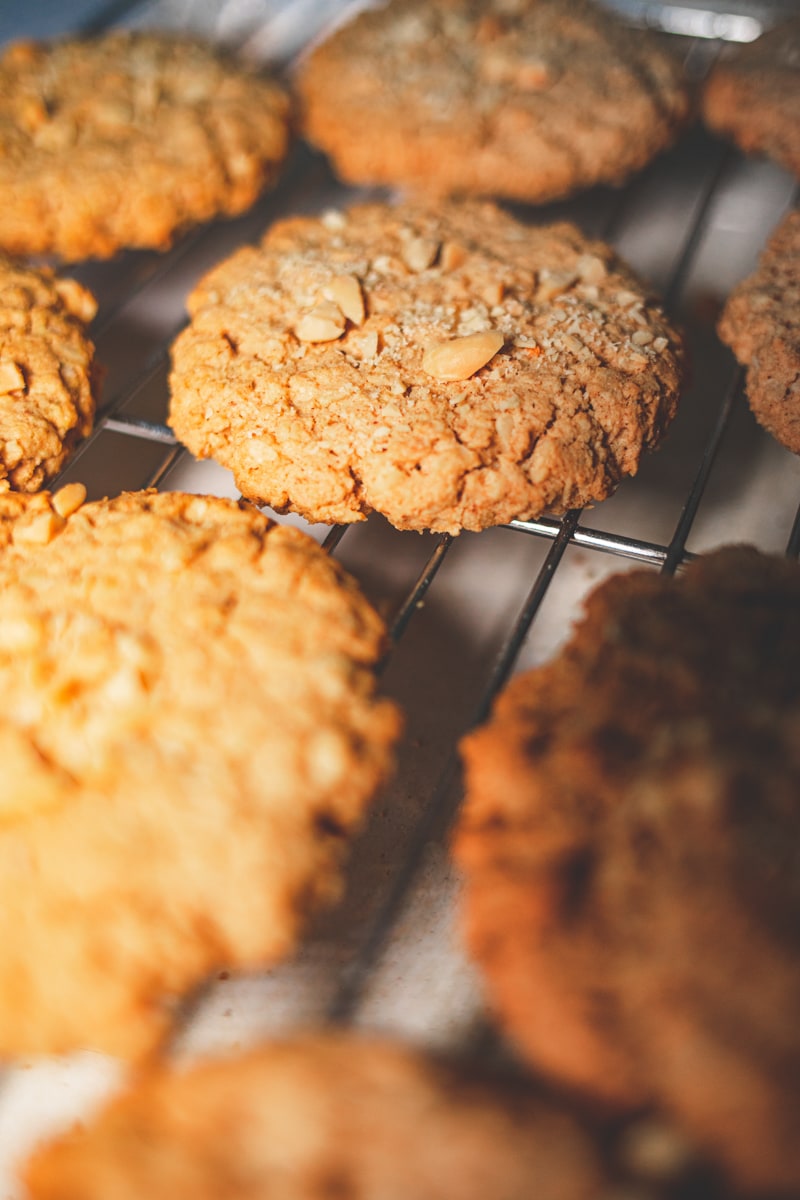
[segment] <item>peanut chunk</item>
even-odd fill
[[[64,526],[65,520],[54,511],[44,511],[37,514],[30,520],[15,526],[13,534],[13,544],[36,545],[48,545]]]
[[[556,297],[569,290],[577,278],[574,272],[564,272],[552,271],[545,268],[539,274],[538,283],[535,294],[535,300],[540,303],[548,303]]]
[[[592,285],[596,285],[602,282],[607,274],[606,266],[602,259],[596,255],[582,255],[577,264],[578,275],[582,282]]]
[[[489,307],[494,307],[498,305],[502,302],[505,292],[505,287],[502,281],[495,280],[488,283],[482,288],[481,297]]]
[[[442,270],[448,272],[456,269],[462,265],[466,261],[467,255],[466,249],[458,243],[449,241],[443,244],[440,256],[440,263]]]
[[[334,302],[344,315],[348,319],[355,325],[362,325],[366,311],[360,282],[355,275],[342,275],[334,278],[323,290],[323,294],[327,300]]]
[[[432,240],[421,237],[410,237],[402,248],[401,255],[404,263],[412,272],[419,273],[432,265],[437,255],[439,248],[438,243]]]
[[[69,278],[59,278],[54,281],[55,290],[70,314],[88,324],[96,315],[97,303],[92,294],[79,284],[76,280]]]
[[[318,343],[336,340],[344,333],[346,323],[344,315],[338,305],[332,301],[325,301],[301,317],[294,328],[295,334],[300,341],[310,343]]]
[[[431,343],[424,353],[422,362],[423,370],[434,378],[444,381],[455,381],[468,379],[491,360],[504,345],[504,336],[498,330],[487,330],[442,342]]]
[[[73,482],[62,487],[53,497],[52,504],[55,511],[61,518],[66,518],[74,513],[83,505],[87,494],[85,486],[79,482]]]
[[[0,363],[0,395],[5,395],[12,392],[25,389],[25,378],[19,366],[13,360],[2,360]]]

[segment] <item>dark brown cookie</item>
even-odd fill
[[[722,57],[709,76],[704,89],[702,103],[704,118],[713,130],[732,139],[746,152],[767,155],[800,177],[800,16],[780,24],[753,42],[737,47]]]
[[[466,932],[497,1014],[532,1063],[579,1091],[626,1108],[653,1102],[674,1117],[743,1189],[800,1189],[800,876],[797,851],[800,820],[800,566],[735,546],[696,561],[675,580],[640,571],[616,576],[595,591],[572,639],[554,661],[515,679],[498,702],[490,722],[464,742],[468,800],[455,840],[456,856],[466,875]]]
[[[728,299],[718,325],[719,336],[732,348],[738,360],[747,365],[746,387],[749,403],[756,418],[778,441],[796,454],[800,454],[800,211],[792,211],[785,217],[771,237],[754,272],[737,287]]]
[[[340,175],[351,182],[411,185],[430,194],[502,196],[542,202],[600,182],[620,183],[671,142],[688,117],[689,103],[681,66],[650,33],[626,27],[602,7],[579,0],[566,5],[560,0],[491,0],[393,0],[390,4],[363,12],[313,52],[299,75],[306,135],[328,153]]]
[[[466,1200],[595,1200],[612,1193],[603,1188],[604,1172],[589,1138],[572,1119],[521,1089],[500,1087],[391,1043],[317,1034],[268,1045],[243,1057],[204,1065],[187,1072],[153,1070],[127,1095],[113,1103],[91,1126],[74,1132],[38,1154],[26,1173],[33,1200],[171,1200],[181,1196],[199,1200]]]

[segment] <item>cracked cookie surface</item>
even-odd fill
[[[384,647],[384,625],[350,578],[303,533],[276,525],[249,505],[175,493],[135,493],[81,506],[79,484],[55,495],[0,495],[0,759],[4,767],[0,803],[0,1055],[51,1053],[87,1046],[130,1057],[148,1051],[166,1030],[179,1000],[218,966],[256,969],[292,951],[310,914],[339,895],[345,848],[389,768],[399,721],[394,705],[375,696],[373,668]]]
[[[304,133],[330,156],[339,175],[349,182],[407,185],[430,194],[495,196],[527,201],[547,201],[598,183],[620,183],[672,141],[688,119],[689,101],[681,66],[652,34],[625,27],[611,14],[589,3],[554,0],[485,3],[480,0],[398,0],[361,13],[314,50],[298,74]]]
[[[65,1200],[69,1197],[110,1200],[188,1196],[201,1200],[265,1200],[332,1200],[337,1197],[365,1200],[484,1200],[488,1197],[514,1200],[594,1200],[602,1194],[603,1169],[588,1137],[574,1120],[521,1086],[502,1085],[385,1040],[316,1034],[272,1043],[241,1057],[202,1065],[188,1071],[151,1070],[134,1089],[111,1105],[97,1120],[38,1153],[26,1174],[33,1200]]]
[[[233,215],[246,209],[273,178],[286,153],[288,104],[284,90],[202,42],[155,33],[117,31],[91,39],[12,44],[0,59],[0,246],[12,253],[52,253],[66,259],[109,256],[122,247],[168,248],[178,231],[221,214]]]
[[[465,877],[465,923],[468,942],[485,975],[488,998],[498,1016],[532,1064],[577,1090],[625,1108],[653,1102],[667,1112],[747,1190],[794,1195],[800,1181],[797,1127],[800,1116],[800,1044],[796,1016],[800,1002],[800,896],[797,867],[800,778],[800,565],[735,546],[698,559],[675,579],[638,571],[613,577],[594,592],[570,642],[552,662],[515,678],[495,706],[491,721],[463,742],[468,797],[453,844]]]
[[[714,131],[733,140],[744,152],[766,155],[800,178],[800,18],[794,18],[771,29],[753,42],[733,48],[721,58],[710,73],[703,92],[702,105],[704,120]]]
[[[9,489],[27,492],[35,491],[59,472],[75,445],[92,430],[97,384],[93,345],[85,331],[97,307],[91,294],[74,280],[55,277],[51,272],[24,267],[0,256],[0,493]]]
[[[592,503],[609,495],[624,476],[636,473],[642,453],[657,444],[674,413],[682,380],[682,341],[652,297],[606,245],[586,239],[573,226],[525,227],[489,203],[472,203],[433,210],[378,204],[279,222],[257,247],[244,248],[206,275],[189,298],[190,323],[172,347],[170,422],[180,440],[198,457],[212,457],[231,469],[244,495],[317,521],[350,522],[380,511],[398,528],[456,532]]]
[[[751,409],[759,422],[783,445],[796,454],[800,454],[800,211],[792,211],[781,221],[760,257],[756,270],[736,287],[726,302],[718,324],[719,336],[732,348],[738,360],[746,366],[746,390]]]

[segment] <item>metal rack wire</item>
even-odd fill
[[[697,552],[722,540],[748,539],[795,556],[800,553],[800,466],[751,423],[742,397],[742,372],[714,346],[713,316],[705,315],[694,351],[698,359],[712,347],[713,371],[696,370],[682,433],[658,455],[665,463],[619,489],[622,495],[595,510],[513,522],[497,534],[525,548],[517,589],[482,661],[480,679],[463,702],[447,694],[457,711],[420,770],[414,746],[404,748],[392,797],[403,796],[404,821],[400,836],[379,813],[374,841],[368,831],[352,899],[319,936],[308,957],[241,1006],[268,1004],[275,993],[283,1012],[294,1007],[284,994],[325,976],[319,996],[299,1006],[303,1017],[349,1024],[374,1020],[376,983],[395,949],[409,938],[401,929],[423,882],[432,847],[441,847],[460,795],[457,739],[486,716],[494,697],[523,659],[542,622],[551,590],[563,579],[571,600],[555,622],[562,633],[596,570],[622,569],[633,563],[672,573]],[[167,255],[125,254],[113,264],[89,264],[69,271],[94,288],[101,302],[95,333],[99,357],[110,364],[108,392],[95,429],[55,484],[81,478],[94,496],[133,487],[175,487],[193,466],[165,423],[169,347],[183,322],[183,298],[194,279],[238,244],[256,238],[279,214],[346,203],[356,196],[335,183],[320,158],[301,146],[295,149],[280,186],[240,219],[196,230]],[[792,182],[768,164],[746,164],[735,152],[696,130],[683,145],[619,192],[600,189],[571,203],[521,215],[537,222],[564,215],[619,246],[637,269],[652,277],[677,319],[689,327],[696,321],[695,302],[704,290],[691,284],[712,243],[730,239],[725,215],[731,196],[744,196],[744,245],[719,274],[719,295],[751,265],[766,232],[793,198]],[[402,676],[407,643],[461,550],[476,563],[492,535],[437,536],[393,535],[388,553],[400,557],[413,541],[407,580],[391,589],[390,640],[385,676]],[[168,0],[126,0],[91,22],[95,30],[109,20],[190,25],[200,10],[204,27],[228,5],[178,5]],[[349,546],[379,577],[389,558],[377,561],[356,526],[319,533],[328,552],[347,557]],[[183,1023],[181,1038],[192,1049],[231,1040],[193,1032],[214,1025],[237,1003],[212,999],[205,1026],[195,1006]],[[458,955],[444,944],[452,911],[451,879],[445,866],[433,890],[442,920],[434,955]],[[720,44],[672,33],[696,69],[706,70]],[[237,35],[239,42],[268,44],[256,5],[243,4]],[[731,508],[711,502],[712,518],[698,536],[698,519],[714,486],[728,497],[744,474],[747,486]],[[680,5],[649,4],[646,23],[680,28]],[[376,854],[390,858],[377,888],[363,860]],[[4,1168],[2,1123],[17,1101],[0,1093],[0,1177]],[[658,512],[660,536],[653,537],[643,511]],[[648,239],[650,213],[669,233]],[[248,1035],[273,1026],[251,1016],[247,1020]],[[742,30],[741,22],[716,22],[713,31]],[[554,639],[549,631],[534,654],[548,653]],[[393,1009],[382,1023],[404,1028]],[[417,1029],[434,1010],[423,1003]],[[447,1036],[463,1037],[467,1021]],[[409,984],[411,1005],[420,998]]]

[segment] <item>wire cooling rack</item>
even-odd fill
[[[742,374],[713,331],[716,315],[730,288],[752,268],[767,236],[794,199],[794,180],[770,163],[747,160],[698,126],[624,189],[596,189],[564,204],[513,210],[525,222],[573,219],[588,235],[606,238],[659,293],[688,336],[693,377],[666,443],[616,495],[595,508],[458,537],[399,533],[377,516],[351,528],[308,526],[298,518],[281,518],[306,529],[357,576],[389,622],[392,647],[383,668],[383,688],[403,705],[408,723],[395,778],[354,850],[345,902],[315,925],[297,959],[261,976],[218,977],[187,1006],[172,1051],[182,1057],[228,1050],[298,1025],[336,1022],[378,1028],[441,1048],[486,1048],[486,1032],[479,986],[461,951],[457,932],[458,884],[446,854],[447,830],[460,797],[457,740],[486,715],[493,697],[512,672],[548,658],[564,640],[588,590],[607,574],[639,565],[671,573],[690,556],[726,542],[747,541],[776,553],[800,554],[800,462],[756,426],[742,397]],[[68,268],[99,298],[94,338],[107,374],[97,427],[58,481],[82,480],[92,498],[146,486],[237,495],[231,476],[213,463],[196,463],[176,442],[165,422],[170,344],[185,322],[185,295],[204,272],[244,242],[253,241],[279,216],[342,206],[378,193],[344,188],[333,179],[321,157],[298,144],[277,187],[242,217],[194,230],[167,255],[139,252]],[[284,66],[343,6],[335,0],[301,0],[281,6],[248,0],[125,0],[96,10],[86,29],[113,24],[191,29],[235,45],[249,57]],[[0,1200],[17,1195],[14,1168],[39,1137],[80,1117],[120,1081],[120,1066],[90,1053],[63,1060],[10,1065],[0,1079]],[[683,53],[690,73],[700,79],[726,40],[748,41],[789,8],[784,4],[660,4],[637,0],[612,0],[629,20],[661,29]],[[58,31],[73,32],[66,8]]]

